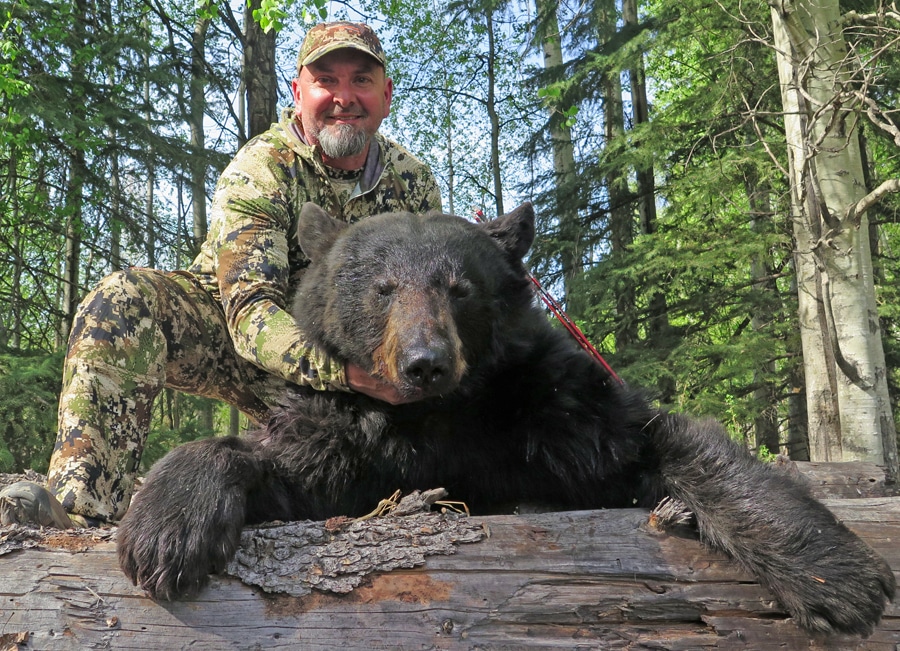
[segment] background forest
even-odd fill
[[[56,403],[66,336],[79,299],[106,273],[129,265],[176,269],[190,262],[206,232],[206,208],[218,175],[239,147],[275,119],[278,108],[288,104],[297,48],[307,26],[323,17],[368,21],[382,36],[396,87],[392,115],[382,129],[430,162],[440,182],[445,210],[468,217],[480,209],[489,219],[528,199],[539,209],[539,237],[528,264],[624,380],[648,388],[663,405],[717,418],[754,450],[822,460],[865,458],[897,470],[895,416],[899,377],[900,173],[900,13],[880,0],[792,0],[747,3],[734,0],[453,1],[441,0],[252,0],[251,6],[175,0],[1,0],[0,5],[0,428],[0,471],[45,470],[55,437]],[[241,428],[241,417],[226,406],[168,391],[158,400],[145,465],[177,442]]]

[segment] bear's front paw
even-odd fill
[[[870,548],[854,536],[852,540],[836,546],[828,556],[815,565],[804,563],[805,572],[779,585],[772,584],[772,588],[800,625],[810,631],[831,634],[837,633],[868,636],[879,622],[884,611],[895,595],[896,583],[894,575],[887,563]]]
[[[136,495],[118,530],[118,555],[121,568],[129,578],[155,598],[170,600],[195,594],[208,582],[208,574],[222,571],[237,548],[246,513],[246,486],[259,478],[259,467],[247,444],[235,436],[203,440],[185,444],[168,454],[152,468],[141,489]]]
[[[240,526],[229,526],[221,522],[217,525],[199,514],[192,516],[181,509],[168,510],[163,503],[137,499],[120,524],[117,536],[117,548],[120,567],[132,582],[142,588],[154,599],[172,600],[195,595],[208,581],[208,574],[222,571],[233,554],[239,541]]]

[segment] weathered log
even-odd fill
[[[814,462],[792,462],[780,456],[776,464],[790,473],[803,478],[816,496],[822,499],[881,497],[900,495],[900,487],[886,478],[884,468],[872,463],[864,462],[844,462],[836,463]]]
[[[127,582],[117,566],[111,532],[95,530],[78,534],[50,531],[42,533],[39,546],[0,556],[0,649],[234,649],[363,649],[386,648],[484,649],[553,648],[635,649],[897,649],[900,644],[900,609],[891,605],[881,625],[867,641],[853,638],[813,638],[796,627],[767,592],[722,555],[707,550],[684,527],[661,533],[648,526],[648,512],[632,509],[468,518],[467,524],[490,534],[479,542],[459,545],[454,556],[428,556],[421,566],[368,575],[357,588],[344,595],[315,591],[304,596],[265,593],[234,578],[218,577],[193,601],[156,604]],[[900,568],[900,497],[828,500],[834,512],[887,559],[893,568]]]

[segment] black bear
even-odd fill
[[[804,628],[813,631],[869,634],[895,592],[895,579],[887,563],[782,471],[759,463],[716,424],[658,411],[642,394],[619,383],[559,328],[554,328],[537,305],[522,259],[534,239],[534,213],[528,204],[492,222],[477,225],[451,215],[385,214],[347,226],[307,203],[299,215],[298,238],[311,263],[297,290],[297,318],[305,333],[337,358],[349,360],[384,378],[406,396],[420,400],[394,406],[355,393],[298,391],[262,430],[246,438],[219,438],[182,445],[154,466],[118,530],[118,555],[125,574],[156,598],[171,599],[194,593],[206,583],[208,573],[222,570],[236,549],[241,528],[251,523],[362,514],[393,491],[443,487],[478,512],[494,512],[514,503],[539,502],[570,508],[653,506],[667,494],[679,499],[694,513],[702,538],[752,571]]]

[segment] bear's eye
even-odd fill
[[[375,282],[375,290],[379,297],[391,297],[397,286],[396,282],[385,279],[381,279]]]
[[[449,293],[452,298],[459,299],[464,299],[471,295],[473,291],[473,286],[471,282],[465,279],[451,282],[449,289]]]

